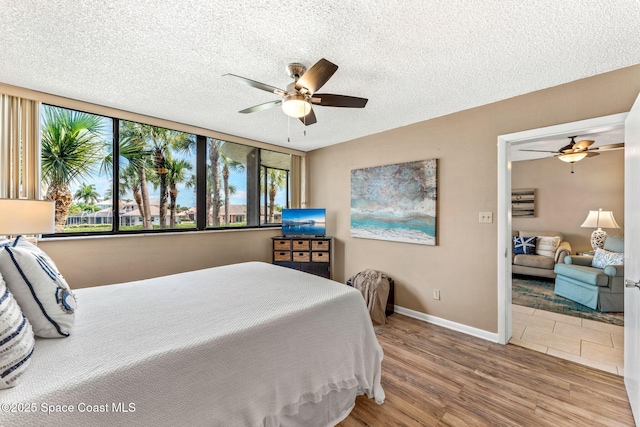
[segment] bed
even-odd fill
[[[380,384],[382,350],[377,341],[361,294],[352,288],[323,278],[265,263],[251,262],[189,272],[134,282],[75,290],[78,308],[71,336],[59,339],[37,339],[30,365],[17,386],[0,392],[0,423],[3,427],[50,425],[83,426],[325,426],[334,425],[346,417],[353,407],[356,395],[365,394],[380,404],[384,402],[384,392]]]

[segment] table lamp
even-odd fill
[[[601,228],[621,228],[617,223],[614,218],[612,211],[603,211],[601,207],[598,211],[590,210],[586,219],[581,226],[587,228],[598,228],[591,234],[591,245],[594,251],[598,248],[603,248],[607,233]]]
[[[0,199],[0,235],[7,235],[5,236],[28,234],[45,234],[55,232],[55,201],[50,201],[19,199]]]

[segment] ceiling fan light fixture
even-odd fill
[[[558,159],[564,162],[571,163],[573,163],[579,161],[583,159],[587,156],[588,152],[578,152],[580,153],[575,153],[565,154],[558,156]]]
[[[307,101],[303,95],[289,95],[284,97],[282,104],[282,109],[284,113],[291,117],[298,118],[303,117],[310,113],[311,109],[311,104]]]

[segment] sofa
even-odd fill
[[[533,276],[549,278],[555,278],[556,274],[554,270],[555,265],[562,262],[566,256],[571,255],[571,247],[568,241],[564,241],[563,233],[552,231],[513,231],[513,237],[526,238],[537,237],[535,253],[525,254],[518,254],[512,253],[512,273]]]
[[[606,312],[624,312],[624,267],[623,263],[624,241],[623,237],[607,236],[602,250],[596,249],[595,256],[588,255],[580,256],[568,256],[564,258],[564,264],[557,264],[554,269],[556,273],[555,286],[555,294],[579,303],[595,310]]]

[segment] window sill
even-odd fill
[[[175,236],[180,235],[206,234],[217,233],[239,232],[262,231],[280,231],[282,226],[278,225],[279,226],[267,226],[247,228],[212,229],[208,230],[194,230],[175,232],[169,231],[165,232],[143,233],[145,232],[137,233],[107,234],[99,235],[80,235],[76,236],[70,235],[55,237],[42,237],[37,240],[41,242],[49,242],[73,240],[94,239],[126,238],[137,237]]]

